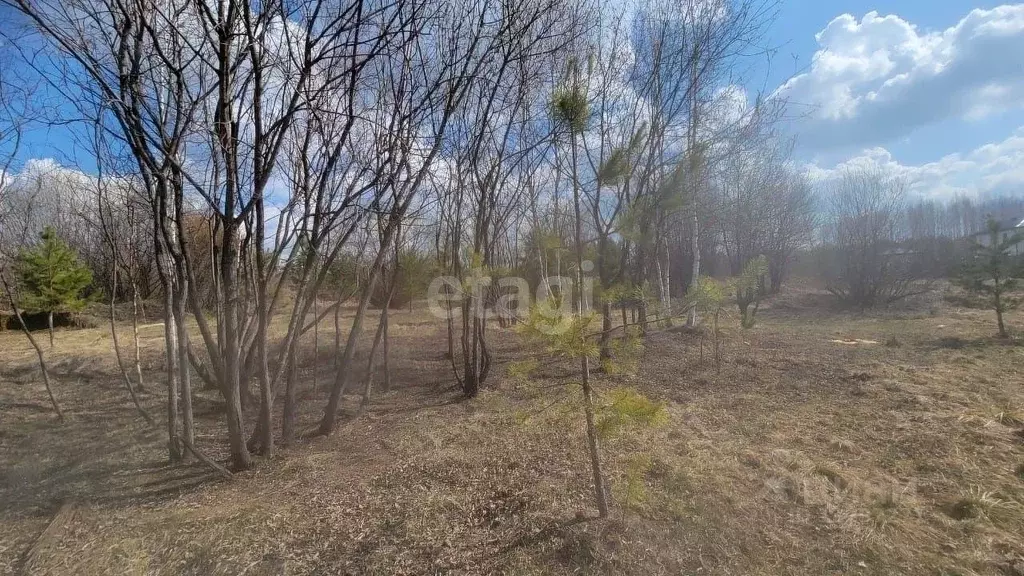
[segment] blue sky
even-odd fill
[[[792,103],[791,114],[801,110],[807,116],[790,123],[799,140],[798,155],[816,177],[825,178],[846,166],[882,166],[904,173],[919,195],[944,198],[959,194],[1024,194],[1024,5],[1006,5],[995,2],[963,2],[912,0],[873,2],[850,0],[827,2],[791,0],[782,4],[780,15],[770,33],[773,45],[781,46],[769,85],[790,82],[784,91]]]
[[[769,86],[776,87],[809,65],[816,52],[820,47],[814,36],[838,15],[849,14],[859,19],[874,10],[881,15],[896,15],[923,30],[939,31],[951,27],[973,9],[988,9],[1004,4],[1000,2],[976,2],[941,0],[899,0],[877,1],[849,0],[786,0],[779,6],[779,16],[770,30],[769,45],[779,47],[779,53],[768,81]],[[1004,135],[1001,119],[987,125],[964,129],[967,123],[955,121],[926,127],[921,133],[894,143],[890,150],[902,160],[913,163],[922,163],[952,152],[966,152],[991,140],[992,135]],[[1024,114],[1017,114],[1016,125],[1024,124]]]
[[[918,195],[945,198],[960,194],[1024,194],[1024,4],[932,0],[840,1],[783,0],[765,42],[779,49],[770,67],[754,67],[748,79],[748,95],[764,86],[769,93],[779,88],[791,103],[787,128],[798,137],[797,159],[814,178],[827,178],[848,166],[880,166],[904,173]],[[25,141],[18,159],[49,158],[90,171],[89,153],[76,146],[76,138],[68,126],[32,129]]]

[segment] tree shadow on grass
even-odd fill
[[[69,417],[64,424],[57,422],[49,408],[41,411],[36,402],[13,401],[5,403],[5,417],[0,423],[0,438],[14,440],[4,443],[6,449],[0,461],[0,517],[20,517],[46,515],[60,502],[73,501],[79,504],[120,507],[166,500],[216,478],[204,465],[169,466],[166,459],[166,441],[160,421],[155,428],[148,426],[131,406],[124,392],[113,387],[80,386],[76,394],[67,393],[61,398]],[[80,395],[95,394],[91,401],[83,402]],[[149,406],[150,413],[161,416],[157,406]]]
[[[574,518],[553,521],[538,531],[525,534],[513,540],[500,549],[499,554],[507,554],[516,550],[528,548],[548,540],[558,537],[564,537],[569,529],[574,526],[583,524],[589,521],[595,521],[598,519],[581,514],[577,514]]]

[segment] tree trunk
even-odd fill
[[[386,306],[383,312],[383,392],[390,392],[391,388],[390,353],[389,328],[389,311]]]
[[[1008,336],[1005,326],[1003,316],[1003,308],[1000,295],[998,293],[994,295],[995,309],[997,317],[997,322],[1000,338],[1007,338]]]
[[[53,311],[47,311],[47,319],[49,338],[49,343],[51,349],[54,345],[54,336]]]
[[[312,304],[314,321],[313,332],[313,358],[312,381],[313,394],[316,396],[318,389],[318,363],[319,341],[319,311],[317,293],[314,291]]]
[[[383,258],[393,239],[397,223],[393,223],[386,228],[376,260],[371,267],[369,276],[361,294],[360,301],[346,343],[344,353],[338,366],[337,372],[318,431],[320,435],[328,436],[333,432],[341,399],[349,382],[350,374],[350,368],[355,353],[356,341],[360,334],[365,317],[383,262]]]
[[[656,252],[656,256],[655,260],[659,291],[659,299],[660,309],[657,315],[662,319],[657,322],[660,325],[668,320],[663,320],[671,317],[671,301],[670,272],[669,267],[670,259],[666,245],[664,252],[659,248]],[[664,256],[664,264],[662,261]]]
[[[610,344],[612,329],[612,304],[602,297],[602,331],[600,339],[600,360],[607,360],[611,358]]]
[[[166,383],[168,396],[167,405],[167,425],[169,458],[171,462],[178,462],[182,460],[183,454],[179,439],[179,399],[178,372],[180,368],[178,364],[178,334],[174,310],[173,291],[175,287],[172,278],[172,272],[168,272],[169,281],[165,284],[164,309],[165,322],[164,327],[166,358]]]
[[[341,340],[340,323],[342,303],[343,294],[339,293],[338,297],[339,299],[334,311],[334,359],[333,366],[335,370],[339,370],[339,360],[341,357],[342,346],[341,348]]]
[[[394,266],[381,311],[377,329],[369,356],[366,383],[362,400],[362,406],[366,407],[370,402],[375,371],[375,356],[379,345],[383,340],[384,383],[384,391],[388,392],[390,388],[390,379],[388,361],[389,348],[388,337],[388,321],[390,304],[397,289],[399,268],[398,267],[398,252],[399,242],[395,241],[395,259]]]
[[[692,228],[691,249],[693,253],[693,261],[691,273],[691,280],[690,287],[696,287],[699,280],[701,260],[700,249],[699,226],[699,219],[696,206],[695,204],[692,213]],[[698,309],[695,305],[691,310],[687,325],[691,327],[698,325],[699,321]]]
[[[251,457],[246,444],[241,399],[240,362],[240,336],[238,332],[238,295],[237,280],[238,250],[236,244],[238,239],[237,225],[229,214],[223,227],[223,245],[221,257],[221,289],[226,297],[223,314],[224,354],[224,377],[222,383],[226,404],[229,444],[233,467],[237,470],[245,470],[251,466]]]
[[[770,281],[769,288],[771,294],[778,294],[781,290],[781,285],[785,271],[783,266],[781,263],[777,263],[773,260],[769,260],[769,277]]]
[[[647,297],[646,290],[642,290],[638,295],[639,296],[636,307],[634,311],[635,318],[635,322],[640,328],[641,335],[647,336]],[[638,275],[635,280],[636,286],[643,288],[649,277],[649,268],[646,249],[644,245],[638,245],[637,262]]]
[[[612,308],[611,303],[603,293],[601,296],[602,332],[599,345],[600,353],[600,359],[603,361],[611,358],[610,341],[611,341],[612,317]],[[598,245],[598,257],[597,268],[602,289],[605,290],[609,288],[610,280],[607,270],[607,254],[608,240],[607,235],[602,231]],[[599,214],[595,213],[595,223],[597,220]]]
[[[719,320],[720,311],[716,309],[713,319],[714,349],[714,353],[716,366],[716,371],[720,372],[721,363],[720,360],[720,343]]]
[[[136,409],[139,413],[150,426],[155,426],[155,422],[149,414],[142,406],[137,396],[136,391],[132,384],[131,379],[123,364],[115,322],[115,296],[117,288],[117,279],[116,258],[115,264],[111,274],[111,294],[109,306],[110,312],[110,326],[112,338],[112,343],[118,368],[121,373],[131,399]]]
[[[701,260],[700,247],[700,227],[698,206],[700,195],[701,177],[698,173],[701,161],[698,155],[698,123],[700,119],[700,110],[698,94],[700,76],[697,61],[699,57],[699,51],[695,51],[693,61],[691,61],[691,71],[689,94],[690,121],[687,130],[687,151],[689,164],[688,177],[690,184],[691,196],[690,200],[691,208],[691,249],[693,256],[691,275],[690,288],[698,287]],[[687,321],[688,326],[693,327],[699,324],[698,306],[693,306]]]
[[[181,430],[181,439],[188,444],[195,445],[190,364],[188,356],[189,338],[186,320],[187,316],[186,304],[188,283],[184,269],[179,269],[179,280],[178,289],[175,295],[175,309],[177,336],[178,375],[180,396]],[[182,451],[182,459],[188,459],[189,452]]]
[[[258,429],[259,454],[266,457],[272,457],[274,453],[273,428],[272,424],[273,394],[270,380],[267,345],[267,325],[269,321],[266,305],[266,297],[257,295],[258,309],[257,345],[258,367],[260,394],[260,407]],[[265,288],[261,288],[261,292],[265,294]]]
[[[133,277],[132,282],[132,297],[133,303],[132,322],[134,353],[134,364],[137,381],[137,391],[141,393],[145,392],[141,364],[141,357],[139,331],[139,295],[137,283]]]
[[[475,298],[471,291],[465,300],[462,311],[462,331],[461,340],[464,370],[463,383],[463,393],[468,399],[476,396],[479,390],[479,376],[478,347],[475,311]]]
[[[318,432],[322,435],[329,436],[333,431],[341,399],[347,387],[350,377],[349,370],[354,357],[357,337],[361,332],[362,326],[369,303],[370,297],[375,280],[375,275],[365,288],[350,331],[346,343],[345,349],[338,366],[337,372]]]
[[[371,395],[375,369],[375,356],[382,339],[384,330],[384,314],[382,310],[369,355],[366,380],[362,400],[363,408],[369,404]]]
[[[58,421],[62,423],[65,421],[63,413],[52,391],[48,370],[42,350],[29,330],[17,305],[12,294],[11,289],[2,273],[2,269],[0,269],[0,281],[3,285],[6,293],[8,301],[21,327],[23,332],[36,352],[43,378],[45,388],[52,406],[58,417]]]
[[[295,434],[296,390],[297,380],[297,355],[296,348],[294,347],[288,351],[287,361],[288,368],[282,414],[282,436],[281,441],[283,445],[289,445],[294,442]]]
[[[594,419],[593,397],[590,382],[589,358],[584,353],[581,358],[581,375],[588,448],[591,464],[596,499],[600,518],[608,517],[609,510],[601,465],[599,444]],[[571,139],[572,154],[573,188],[575,215],[575,242],[577,262],[576,273],[576,285],[578,289],[583,286],[582,278],[583,249],[579,181],[577,171],[577,164],[576,137],[574,132]],[[577,301],[577,312],[581,317],[583,313],[583,298],[579,297]]]
[[[446,282],[444,288],[445,289],[446,301],[446,312],[447,334],[447,353],[446,357],[451,360],[454,360],[454,325],[453,316],[450,303],[451,288]]]

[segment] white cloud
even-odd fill
[[[981,146],[965,154],[950,154],[936,161],[920,165],[905,165],[896,160],[885,148],[877,147],[866,149],[862,153],[827,169],[812,164],[807,167],[807,173],[812,180],[823,181],[833,178],[846,170],[862,168],[872,169],[878,168],[902,175],[910,184],[912,192],[925,198],[946,199],[956,195],[979,196],[1014,194],[1024,194],[1024,127],[1020,127],[1014,134],[1002,141]]]
[[[776,92],[795,104],[812,106],[809,116],[799,122],[798,130],[803,145],[820,149],[876,146],[905,136],[918,127],[950,118],[975,119],[1022,105],[1024,95],[1024,4],[973,10],[954,26],[942,31],[924,32],[896,15],[881,16],[876,12],[867,13],[860,21],[846,13],[834,19],[816,36],[819,48],[808,71],[789,80]]]

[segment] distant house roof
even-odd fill
[[[1024,218],[1018,217],[1014,217],[1001,220],[998,222],[999,226],[999,232],[1015,230],[1019,229],[1024,230]],[[974,236],[984,235],[989,233],[987,229],[976,233],[972,235]]]

